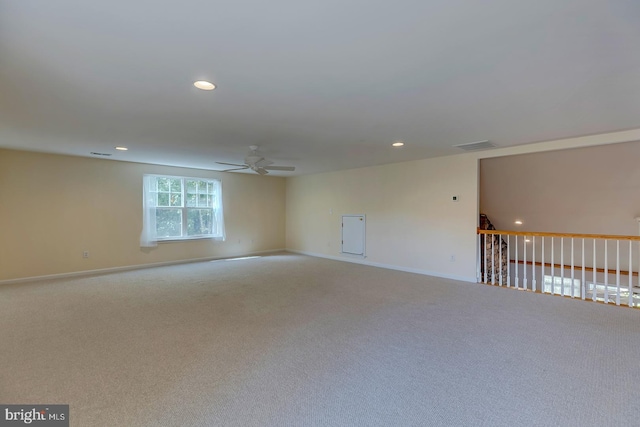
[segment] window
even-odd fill
[[[595,283],[589,282],[587,285],[586,298],[593,298],[595,291],[596,300],[600,301],[604,301],[604,296],[605,288],[607,291],[608,301],[615,301],[618,292],[618,288],[617,284],[611,284]],[[629,286],[620,285],[620,298],[623,302],[628,301],[629,295]],[[640,294],[638,294],[636,288],[635,290],[632,285],[632,306],[636,307],[640,305]]]
[[[221,181],[215,180],[185,177],[145,175],[143,181],[143,231],[141,237],[141,246],[155,246],[157,241],[194,239],[201,238],[213,238],[217,240],[224,240],[224,229],[222,203]]]
[[[571,296],[572,292],[571,293],[572,279],[569,277],[564,277],[556,276],[544,275],[543,280],[543,293],[551,293],[559,295],[562,294],[562,286],[564,283],[564,296]],[[581,293],[581,281],[578,279],[573,279],[573,297],[580,297]]]

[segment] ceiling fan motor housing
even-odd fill
[[[256,163],[261,160],[262,160],[262,157],[258,155],[254,154],[249,154],[245,159],[245,163],[248,165],[252,165]]]
[[[290,166],[272,166],[274,162],[266,159],[262,155],[258,153],[258,146],[250,146],[251,152],[245,157],[243,165],[223,162],[215,162],[217,163],[237,167],[234,169],[228,169],[225,171],[234,171],[238,170],[249,169],[261,175],[265,175],[269,173],[268,170],[283,171],[294,171],[296,167]]]

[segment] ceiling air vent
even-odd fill
[[[110,156],[113,154],[109,153],[92,152],[90,152],[91,155],[100,156]]]
[[[497,147],[488,140],[484,140],[475,142],[454,145],[454,147],[467,151],[475,151],[488,149]]]

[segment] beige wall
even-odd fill
[[[5,150],[0,150],[0,280],[5,280],[56,274],[202,258],[231,256],[253,252],[285,248],[285,179],[281,178],[227,173],[76,157]],[[215,178],[222,179],[227,241],[223,242],[204,240],[158,244],[157,248],[139,248],[139,240],[142,224],[142,176],[146,173]],[[82,259],[84,249],[90,252],[90,259]]]
[[[486,213],[497,229],[557,232],[638,235],[638,223],[634,218],[640,215],[640,141],[616,144],[484,159],[480,163],[480,211]],[[517,217],[525,223],[519,227],[513,223]]]
[[[376,265],[469,280],[475,277],[479,159],[485,162],[527,153],[554,158],[568,148],[593,147],[606,151],[640,139],[640,130],[631,130],[403,163],[291,178],[284,179],[120,162],[115,161],[0,150],[0,280],[212,257],[221,257],[285,247],[285,218],[287,248],[312,254],[364,262]],[[151,173],[223,178],[227,242],[198,241],[160,244],[157,248],[148,250],[139,248],[141,225],[141,185],[143,173]],[[587,207],[576,209],[575,215],[597,217],[610,212],[609,206],[625,205],[617,220],[606,219],[607,232],[637,233],[637,223],[628,220],[640,213],[636,208],[638,172],[631,166],[639,156],[635,152],[621,156],[625,166],[613,169],[621,184],[618,205],[596,202],[594,190],[605,195],[604,181],[592,181],[589,190],[579,195],[590,201]],[[355,259],[340,255],[340,218],[341,214],[367,214],[367,259]],[[552,179],[542,185],[527,180],[531,193],[546,200],[549,189],[562,188]],[[597,232],[595,228],[577,227],[581,222],[571,218],[569,231]],[[526,215],[527,226],[534,226],[534,216]],[[82,250],[90,251],[90,259],[81,259]],[[517,213],[507,212],[504,226]],[[458,203],[450,202],[453,194],[461,197]],[[599,162],[591,168],[602,167],[605,163]],[[456,261],[450,262],[450,255],[455,255]],[[493,216],[504,216],[495,210]]]
[[[477,158],[471,155],[464,154],[453,156],[336,172],[287,178],[287,248],[320,256],[334,257],[465,280],[475,280],[475,232],[477,221]],[[340,255],[341,237],[341,218],[342,214],[366,214],[366,260]],[[451,200],[454,195],[459,197],[458,203]],[[449,261],[452,254],[456,257],[454,262]]]
[[[479,177],[478,162],[531,153],[553,157],[569,148],[592,147],[605,151],[628,142],[640,140],[640,129],[557,140],[431,159],[330,173],[287,178],[287,248],[305,253],[466,280],[475,280],[477,249],[476,230],[478,218]],[[366,260],[340,254],[340,217],[344,214],[367,214]],[[637,233],[637,223],[628,221],[640,212],[628,205],[634,197],[634,191],[629,192],[630,199],[627,203],[627,213],[621,215],[630,234]],[[546,189],[557,185],[554,181],[545,186],[529,182],[532,191],[545,200]],[[624,160],[628,166],[640,157],[635,155]],[[461,198],[457,203],[451,202],[453,194]],[[628,174],[631,167],[624,166],[621,173]],[[625,185],[628,191],[628,185],[636,178],[630,178]],[[455,255],[456,261],[450,262],[450,255]],[[576,210],[576,214],[584,214],[586,208],[581,211]],[[601,206],[599,212],[609,211]],[[619,228],[608,228],[610,233]],[[546,166],[540,169],[544,175]],[[588,199],[589,193],[581,194]]]

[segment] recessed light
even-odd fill
[[[516,220],[514,223],[517,225],[521,225],[524,223],[520,220]]]
[[[400,147],[404,146],[404,142],[399,140],[392,143],[393,148],[394,147]]]
[[[195,83],[194,81],[194,86],[198,88],[198,89],[205,90],[209,91],[215,89],[216,87],[214,84],[207,81],[196,81]]]
[[[127,147],[121,146],[116,146],[115,149],[121,151],[127,151],[128,149]]]

